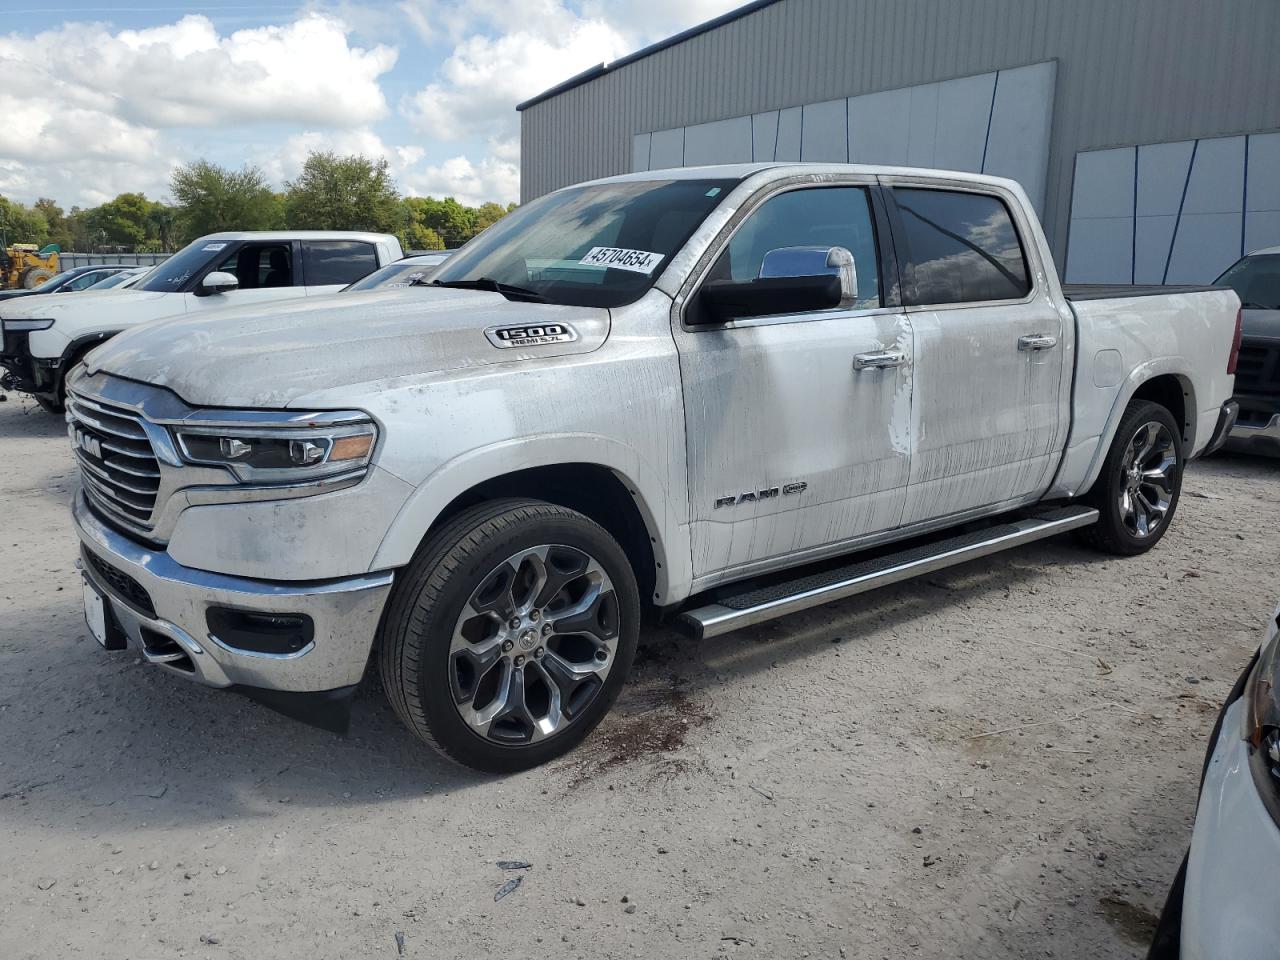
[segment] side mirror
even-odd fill
[[[237,289],[239,284],[237,277],[231,273],[220,271],[215,271],[206,275],[197,290],[197,294],[203,296],[226,293]]]
[[[850,306],[856,301],[857,289],[856,271],[852,255],[847,249],[839,247],[788,247],[771,250],[763,258],[758,278],[746,281],[720,280],[706,282],[699,293],[700,322],[725,322],[733,319],[815,311]]]
[[[763,278],[770,277],[795,277],[834,274],[840,278],[841,290],[840,306],[850,306],[856,301],[858,288],[856,268],[852,253],[843,247],[800,246],[779,248],[769,251],[762,260],[759,276]]]
[[[722,322],[742,318],[817,311],[837,307],[841,302],[841,284],[838,275],[760,278],[747,281],[707,281],[698,294],[705,322]]]

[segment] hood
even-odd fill
[[[1244,338],[1264,338],[1280,340],[1280,310],[1244,309],[1242,313],[1242,334]]]
[[[608,333],[609,313],[604,309],[506,301],[500,294],[480,291],[410,287],[309,298],[189,314],[131,328],[92,352],[85,361],[91,372],[101,371],[170,389],[189,404],[200,406],[279,408],[318,390],[482,365],[588,352],[602,345]],[[575,341],[497,348],[484,333],[493,326],[526,327],[553,323],[573,328]]]
[[[34,297],[29,296],[0,301],[0,318],[56,318],[68,311],[85,310],[93,311],[95,304],[102,303],[102,298],[131,297],[137,302],[173,296],[169,293],[161,291],[151,292],[126,289],[111,289],[62,294],[56,293]]]

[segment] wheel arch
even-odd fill
[[[1079,487],[1078,497],[1087,494],[1097,481],[1121,420],[1130,403],[1136,399],[1147,399],[1165,406],[1182,426],[1182,443],[1185,459],[1191,459],[1197,439],[1197,405],[1193,380],[1184,363],[1175,358],[1160,358],[1144,363],[1133,370],[1123,383],[1112,406],[1085,478]]]
[[[403,506],[378,549],[371,570],[405,566],[424,539],[456,513],[488,500],[516,497],[541,500],[581,512],[605,528],[623,547],[636,572],[641,596],[652,604],[665,605],[685,598],[692,576],[686,526],[672,520],[668,487],[634,458],[624,467],[617,456],[568,456],[570,449],[581,448],[580,439],[561,444],[562,438],[541,438],[527,446],[506,444],[471,454],[445,465],[426,479]],[[630,451],[618,444],[617,449],[594,451],[600,453]],[[566,456],[551,456],[560,445]]]

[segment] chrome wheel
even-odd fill
[[[455,623],[449,654],[449,679],[455,705],[466,724],[478,735],[501,744],[527,744],[544,740],[565,731],[599,694],[612,667],[619,639],[619,607],[614,585],[601,565],[584,551],[564,545],[541,545],[513,554],[482,578]]]
[[[1145,538],[1154,534],[1164,522],[1173,502],[1178,465],[1177,450],[1173,435],[1165,424],[1152,421],[1140,425],[1127,445],[1121,464],[1119,508],[1122,523],[1133,537]]]

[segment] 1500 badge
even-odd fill
[[[577,341],[578,333],[570,325],[555,323],[548,323],[539,325],[491,327],[485,330],[486,336],[495,347],[502,349],[516,347],[523,347]]]
[[[754,491],[749,491],[734,495],[717,498],[714,503],[714,508],[718,509],[724,507],[753,503],[785,496],[800,494],[807,489],[807,482],[798,481]]]

